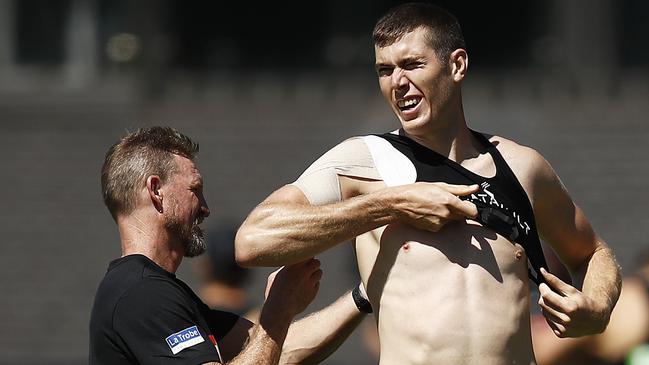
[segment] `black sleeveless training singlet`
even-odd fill
[[[480,185],[479,191],[461,199],[472,201],[478,207],[478,214],[477,221],[512,241],[520,244],[525,250],[528,259],[529,275],[530,279],[538,285],[543,281],[539,268],[547,266],[536,227],[534,213],[526,193],[502,156],[494,145],[483,135],[475,131],[471,131],[476,138],[491,156],[495,164],[496,174],[492,177],[486,178],[476,174],[440,154],[421,145],[408,137],[389,133],[376,135],[386,140],[395,148],[409,159],[413,164],[417,173],[416,181],[429,182],[443,182],[451,184],[469,185],[476,184]]]

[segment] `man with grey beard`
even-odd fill
[[[183,258],[202,254],[206,247],[199,224],[210,214],[203,192],[203,179],[194,161],[199,145],[173,128],[154,127],[139,130],[124,137],[108,150],[102,169],[101,180],[103,199],[119,229],[122,257],[112,261],[97,291],[90,319],[89,364],[214,364],[218,363],[239,364],[318,363],[335,350],[364,317],[362,290],[349,291],[328,307],[294,323],[293,318],[305,309],[317,293],[322,272],[318,261],[312,258],[281,268],[269,276],[265,300],[257,325],[234,314],[210,309],[175,274]]]

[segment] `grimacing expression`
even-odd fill
[[[168,184],[170,193],[166,198],[166,203],[165,227],[185,246],[185,257],[193,257],[202,254],[206,249],[206,244],[202,230],[199,225],[205,217],[209,216],[209,211],[203,195],[203,182],[202,177],[193,162],[187,158],[175,155],[176,161],[179,167],[178,172],[170,176]]]
[[[426,38],[427,30],[418,27],[415,31],[409,32],[392,44],[384,47],[375,46],[376,69],[382,94],[407,132],[416,132],[418,128],[423,127],[443,117],[444,110],[449,102],[453,89],[453,80],[447,64],[440,62],[435,50],[431,48]]]

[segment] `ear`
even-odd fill
[[[452,52],[449,60],[451,69],[451,74],[454,80],[454,81],[458,82],[462,81],[466,74],[468,67],[468,55],[466,50],[460,48]]]
[[[147,178],[146,184],[148,194],[154,207],[158,212],[163,213],[163,197],[161,189],[162,182],[158,175],[152,175]]]

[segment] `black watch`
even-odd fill
[[[371,304],[367,299],[363,297],[360,291],[360,285],[359,283],[352,291],[352,297],[356,306],[357,306],[358,310],[365,313],[373,313],[373,309]]]

